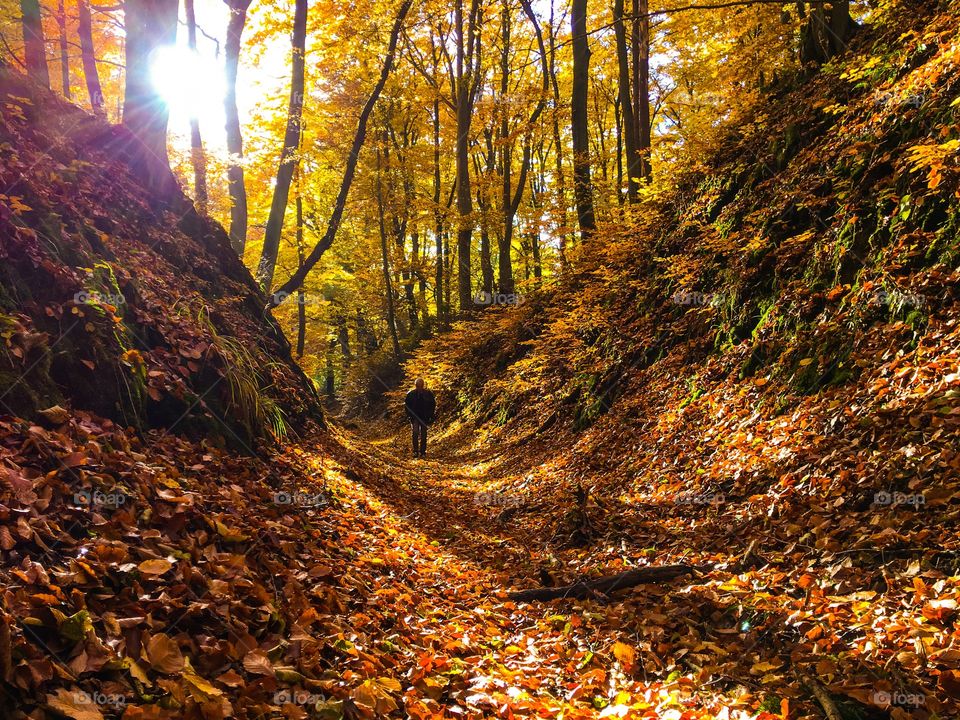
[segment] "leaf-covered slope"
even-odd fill
[[[960,206],[958,183],[960,51],[955,39],[960,18],[954,5],[937,14],[927,3],[903,3],[859,35],[855,47],[819,72],[751,109],[709,161],[690,170],[623,224],[606,226],[592,245],[582,249],[572,271],[511,310],[492,308],[454,333],[432,341],[410,364],[410,370],[433,377],[448,408],[467,420],[507,427],[514,439],[530,428],[589,429],[611,409],[623,414],[644,395],[667,361],[685,408],[702,396],[702,366],[721,363],[726,384],[758,389],[778,414],[828,388],[857,388],[893,356],[915,357],[919,343],[936,343],[952,330],[958,292]],[[888,345],[885,353],[874,353],[877,342]]]
[[[13,70],[0,67],[0,330],[4,345],[0,361],[0,411],[28,417],[56,405],[89,410],[127,425],[211,433],[236,446],[252,445],[258,436],[284,430],[316,411],[312,390],[290,358],[289,345],[270,315],[263,313],[264,300],[218,224],[198,214],[171,175],[124,128],[110,126],[45,91],[39,91]]]

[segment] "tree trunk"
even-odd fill
[[[618,205],[622,206],[625,200],[623,191],[624,179],[624,165],[623,160],[624,136],[623,120],[621,112],[621,102],[618,94],[613,103],[615,124],[616,142],[616,150],[617,196]]]
[[[429,312],[429,307],[426,297],[427,284],[423,269],[426,262],[426,239],[425,235],[422,249],[420,232],[415,230],[411,235],[411,242],[412,256],[415,264],[413,269],[417,282],[417,303],[422,313],[422,336],[427,338],[431,333],[431,318]]]
[[[480,209],[481,216],[480,231],[480,256],[482,291],[486,296],[492,296],[493,291],[494,277],[491,255],[491,247],[489,231],[491,207],[485,195],[487,191],[487,183],[481,183],[477,189],[477,203]],[[486,152],[484,156],[485,166],[482,171],[486,173],[487,178],[493,177],[495,169],[496,155],[491,131],[484,129]],[[478,174],[482,173],[478,162],[475,168]]]
[[[226,85],[224,103],[226,120],[225,125],[229,164],[227,169],[228,189],[231,200],[231,217],[229,233],[233,249],[242,258],[245,249],[248,218],[243,163],[243,143],[236,97],[236,89],[241,38],[251,0],[226,0],[230,12],[225,43],[225,67]]]
[[[302,266],[304,258],[304,231],[302,189],[302,166],[298,159],[296,167],[295,201],[296,215],[296,246],[298,262],[298,267]],[[306,295],[301,287],[298,291],[298,304],[297,313],[298,319],[296,349],[296,356],[298,360],[302,360],[305,350],[306,326]]]
[[[381,152],[378,146],[376,153],[376,195],[378,214],[378,223],[381,245],[382,266],[387,308],[387,319],[394,356],[399,359],[401,355],[397,326],[392,283],[390,275],[390,267],[385,220],[385,215],[381,173]]]
[[[457,0],[455,13],[456,19],[456,113],[457,121],[456,158],[458,229],[457,237],[458,285],[458,299],[460,312],[467,312],[473,308],[471,267],[472,223],[472,195],[469,168],[469,139],[473,110],[473,85],[477,15],[479,10],[479,0],[473,0],[465,30],[463,12],[463,0]]]
[[[830,27],[831,33],[830,37],[832,54],[836,55],[841,53],[846,49],[849,40],[855,32],[856,26],[850,15],[849,0],[834,0],[831,6],[830,19]]]
[[[829,10],[825,7],[826,3],[822,1],[812,2],[807,17],[807,23],[801,32],[800,57],[802,63],[812,62],[820,65],[846,49],[848,42],[858,27],[849,14],[849,0],[835,0],[831,2]]]
[[[559,236],[559,256],[561,267],[566,267],[567,263],[566,253],[567,231],[567,206],[563,160],[563,146],[560,133],[560,95],[556,67],[556,26],[554,22],[554,6],[551,0],[551,9],[549,42],[550,46],[549,57],[549,70],[553,96],[553,103],[552,124],[555,160],[557,189],[556,201],[557,205]]]
[[[208,196],[206,180],[206,159],[203,147],[198,116],[191,111],[190,123],[191,137],[191,157],[194,173],[195,200],[200,212],[206,214],[208,205]],[[196,24],[194,0],[184,0],[185,11],[188,34],[188,46],[195,54],[197,49],[196,36]]]
[[[510,3],[504,2],[501,17],[501,37],[502,49],[500,67],[500,119],[499,142],[501,149],[502,194],[501,203],[504,215],[504,229],[498,240],[498,259],[499,293],[508,295],[514,293],[514,281],[511,258],[514,223],[514,214],[512,210],[512,182],[511,173],[512,169],[513,141],[510,137],[508,106],[510,68],[509,63],[510,37],[511,26],[510,21]]]
[[[638,137],[630,91],[631,75],[627,49],[626,30],[624,20],[624,0],[614,0],[614,15],[618,69],[618,81],[620,112],[622,120],[622,137],[626,155],[627,187],[627,199],[632,204],[638,201],[639,181],[642,174],[640,157],[637,145]]]
[[[571,127],[573,151],[574,181],[574,193],[581,238],[584,242],[589,240],[595,230],[595,222],[590,171],[590,157],[588,127],[589,50],[586,27],[587,0],[572,0],[571,19],[573,54],[573,84],[571,106]]]
[[[651,127],[649,77],[649,29],[648,0],[633,0],[632,8],[633,14],[632,28],[633,94],[633,112],[636,137],[635,145],[639,161],[639,178],[644,179],[649,178],[651,174],[650,152],[651,148]]]
[[[266,226],[262,251],[257,271],[257,281],[268,295],[272,287],[290,186],[300,144],[302,111],[305,80],[305,50],[307,19],[307,0],[296,0],[292,44],[292,81],[284,143],[278,168],[272,203]]]
[[[440,205],[441,195],[440,138],[440,120],[439,116],[440,106],[439,97],[435,97],[433,105],[434,162],[433,192],[434,212],[434,237],[436,248],[435,284],[434,293],[438,329],[443,330],[446,326],[446,317],[444,309],[443,238],[444,231],[443,222],[443,212]]]
[[[92,21],[90,9],[87,0],[78,0],[78,31],[81,50],[81,58],[85,81],[92,109],[95,115],[100,116],[105,115],[105,105],[96,63],[92,34]]]
[[[385,169],[389,177],[391,170],[389,155],[388,139],[392,141],[397,157],[397,171],[402,179],[401,184],[405,195],[399,203],[393,197],[394,182],[389,182],[390,202],[394,240],[399,254],[400,266],[400,275],[406,304],[410,335],[415,335],[419,332],[420,322],[414,287],[414,267],[416,260],[416,251],[412,252],[408,260],[406,249],[407,230],[409,223],[409,210],[413,203],[413,190],[406,167],[406,150],[410,147],[411,135],[406,124],[402,132],[403,142],[398,142],[395,131],[389,126],[384,127],[384,151]]]
[[[164,166],[168,166],[167,141],[168,108],[162,98],[157,95],[151,76],[151,60],[155,49],[175,43],[177,27],[178,0],[124,0],[126,42],[126,80],[122,122]]]
[[[332,399],[335,395],[335,380],[333,364],[333,348],[336,344],[336,341],[331,340],[331,346],[327,353],[326,364],[325,390],[328,397]]]
[[[22,15],[22,29],[24,44],[25,61],[28,76],[46,88],[50,88],[50,80],[46,57],[45,44],[39,0],[21,0],[20,4]]]
[[[57,17],[56,16],[59,35],[60,59],[61,81],[62,93],[67,100],[72,100],[72,96],[70,78],[70,71],[68,51],[68,44],[66,14],[64,4],[64,0],[58,0]]]

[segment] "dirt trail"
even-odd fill
[[[681,618],[658,613],[670,588],[654,586],[634,588],[629,603],[563,600],[553,603],[515,603],[507,600],[502,590],[529,584],[538,575],[530,551],[531,540],[496,518],[504,508],[486,503],[483,487],[491,481],[484,469],[492,459],[445,450],[425,460],[410,459],[403,436],[360,437],[339,429],[332,430],[341,449],[330,487],[343,503],[365,511],[365,521],[350,540],[361,550],[360,571],[374,564],[381,569],[374,594],[378,606],[364,611],[392,619],[385,636],[398,646],[393,689],[405,688],[403,711],[410,717],[656,717],[685,718],[716,717],[756,702],[752,694],[736,699],[711,687],[702,697],[690,679],[671,673],[673,645],[663,645],[653,654],[663,657],[647,663],[642,656],[656,648],[643,635],[664,639]],[[634,615],[640,606],[650,612],[646,628],[625,628],[625,619]],[[740,696],[747,686],[733,682]]]
[[[535,531],[536,525],[505,519],[494,489],[516,477],[530,458],[505,458],[455,438],[434,445],[429,459],[411,460],[405,432],[366,427],[364,437],[335,427],[327,450],[335,456],[333,492],[365,515],[355,544],[363,549],[356,572],[374,569],[380,628],[370,627],[369,635],[401,638],[390,676],[403,691],[404,712],[411,717],[611,717],[691,719],[696,718],[819,718],[826,712],[819,698],[832,697],[846,718],[918,717],[948,707],[946,695],[929,673],[910,678],[887,671],[882,661],[908,647],[909,637],[891,634],[878,646],[870,625],[929,622],[939,603],[917,594],[917,579],[905,578],[882,594],[868,585],[875,572],[846,555],[839,556],[767,553],[738,561],[739,553],[695,551],[696,558],[714,560],[710,574],[682,578],[665,585],[640,585],[613,597],[520,604],[507,600],[504,590],[535,586],[552,574],[559,586],[583,574],[686,561],[686,554],[698,541],[686,525],[691,508],[648,507],[654,514],[635,525],[626,517],[614,535],[598,535],[582,549],[567,547]],[[707,509],[712,527],[723,528],[737,509]],[[922,698],[924,706],[893,707],[887,698]],[[541,529],[561,518],[554,507]],[[713,546],[716,532],[702,541]]]

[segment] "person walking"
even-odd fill
[[[426,388],[424,379],[420,378],[415,381],[415,387],[408,392],[405,397],[405,410],[412,429],[413,458],[422,458],[426,456],[427,428],[435,419],[436,403],[434,393]]]

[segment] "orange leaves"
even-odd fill
[[[955,171],[957,167],[956,155],[960,147],[960,139],[953,139],[940,143],[926,143],[915,145],[908,150],[911,167],[914,172],[927,172],[927,187],[931,190],[935,190],[939,185],[948,167]]]

